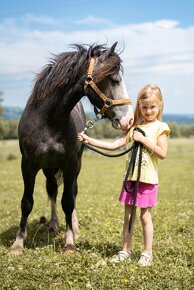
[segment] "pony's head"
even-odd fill
[[[91,47],[89,51],[89,56],[90,64],[89,62],[88,70],[84,87],[85,93],[88,97],[90,101],[95,107],[99,109],[101,114],[105,117],[109,118],[112,122],[112,126],[116,129],[128,130],[132,124],[134,119],[133,112],[131,102],[128,95],[123,78],[122,66],[121,65],[121,60],[119,56],[115,51],[117,43],[114,43],[111,48],[106,48],[103,46],[99,46]]]

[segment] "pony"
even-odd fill
[[[66,224],[64,243],[64,250],[76,251],[75,239],[79,234],[79,225],[76,210],[76,198],[78,190],[77,180],[81,167],[81,159],[84,147],[82,143],[78,141],[77,134],[85,129],[86,119],[81,98],[86,95],[96,111],[112,122],[113,129],[128,130],[132,124],[133,120],[133,113],[132,106],[127,93],[123,78],[123,72],[120,55],[115,50],[117,42],[109,48],[105,45],[101,44],[85,45],[75,44],[71,46],[72,50],[55,55],[50,59],[50,63],[45,66],[36,76],[34,86],[25,108],[20,119],[18,132],[20,149],[22,157],[21,164],[21,169],[23,178],[24,188],[23,196],[21,202],[21,218],[15,241],[9,250],[16,255],[22,253],[24,246],[24,242],[27,236],[26,226],[28,217],[32,210],[34,201],[33,194],[36,176],[39,170],[42,170],[46,178],[46,188],[48,196],[51,202],[51,210],[50,229],[56,231],[59,224],[56,209],[56,204],[58,189],[58,177],[60,176],[63,183],[63,190],[61,203],[65,218]]]

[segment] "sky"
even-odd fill
[[[35,74],[40,71],[42,67],[48,63],[53,54],[57,54],[71,49],[70,45],[76,43],[81,44],[106,43],[108,47],[118,40],[117,50],[123,51],[121,55],[125,81],[128,93],[134,104],[139,90],[146,84],[157,84],[161,89],[165,104],[163,113],[172,114],[194,114],[194,0],[188,0],[91,0],[73,0],[69,1],[63,0],[1,0],[0,5],[0,90],[3,94],[3,106],[9,106],[24,107],[33,87]],[[85,103],[87,110],[92,109]]]

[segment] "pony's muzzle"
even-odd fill
[[[133,122],[133,118],[129,119],[125,117],[120,118],[122,119],[115,118],[113,119],[112,124],[112,125],[114,129],[126,131],[127,130],[132,126]]]

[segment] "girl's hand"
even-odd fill
[[[135,141],[143,143],[144,138],[145,138],[141,132],[137,131],[134,130],[132,135],[132,139]]]
[[[78,137],[77,137],[79,141],[86,143],[89,143],[89,137],[85,134],[81,132],[82,133],[78,133]]]

